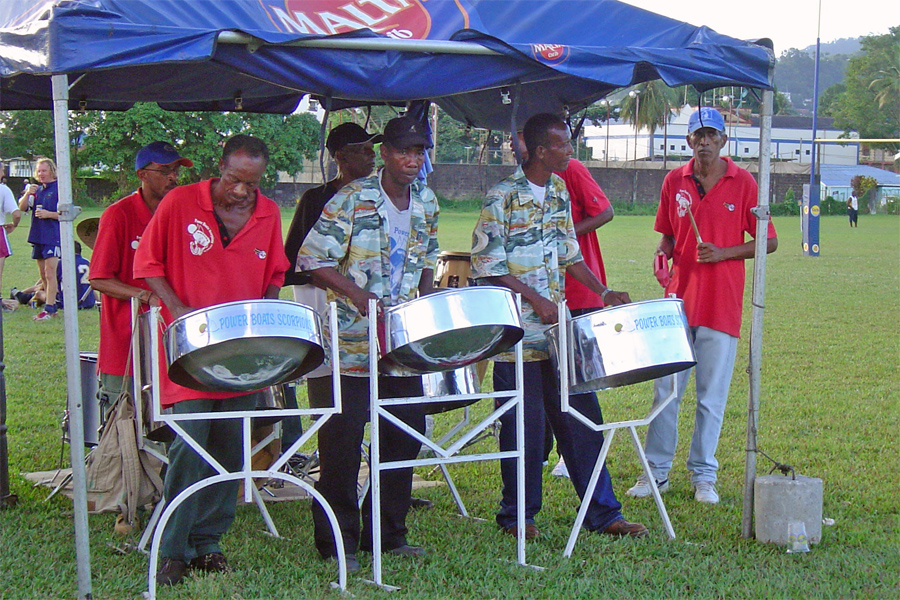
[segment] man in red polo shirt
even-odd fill
[[[177,188],[166,195],[147,227],[135,257],[134,276],[145,279],[150,288],[162,301],[164,321],[170,322],[194,310],[233,301],[277,298],[289,263],[285,255],[281,230],[281,213],[276,203],[259,192],[259,185],[269,159],[268,149],[260,139],[238,134],[227,141],[219,165],[221,177]],[[189,569],[210,572],[231,571],[218,542],[234,519],[239,482],[230,481],[207,487],[188,497],[175,511],[162,536],[160,553],[162,562],[156,578],[160,586],[180,583]],[[174,414],[253,410],[261,392],[246,394],[223,392],[200,392],[177,385],[162,373],[161,390],[163,406],[171,406]],[[214,419],[206,420],[183,420],[179,425],[226,469],[234,472],[241,467],[241,422],[237,419]],[[169,500],[211,472],[205,461],[179,436],[169,448],[164,494]]]
[[[741,324],[746,259],[754,257],[755,242],[744,239],[756,233],[756,218],[751,212],[757,203],[758,186],[751,175],[728,158],[718,156],[727,143],[724,120],[718,111],[710,107],[702,107],[690,117],[687,141],[695,155],[688,164],[672,171],[665,177],[654,228],[662,235],[656,254],[673,260],[673,274],[665,290],[667,297],[683,299],[697,360],[695,378],[697,398],[694,427],[687,464],[696,501],[711,504],[720,502],[716,487],[718,463],[715,457],[733,371]],[[678,373],[654,381],[654,403],[670,396],[677,382],[677,397],[650,423],[645,444],[645,452],[659,492],[669,489],[669,474],[677,443],[677,422],[680,402],[689,378],[687,374]],[[652,493],[650,481],[642,474],[635,485],[626,492],[629,496],[646,497]],[[770,221],[767,234],[767,253],[777,249],[776,233]]]
[[[128,361],[132,329],[131,312],[131,298],[139,298],[143,305],[159,305],[159,298],[151,292],[144,280],[133,276],[134,257],[144,231],[162,198],[177,185],[181,166],[192,167],[194,162],[181,156],[172,145],[160,140],[140,148],[135,160],[136,173],[141,183],[138,190],[108,207],[102,214],[92,256],[90,275],[91,288],[103,294],[100,322],[100,341],[98,363],[100,378],[100,407],[103,420],[123,389],[131,389],[132,365]]]

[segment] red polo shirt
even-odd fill
[[[289,264],[284,251],[281,229],[281,215],[276,203],[258,192],[255,212],[226,248],[222,246],[210,194],[212,179],[198,183],[176,188],[166,195],[146,229],[135,258],[134,276],[145,278],[163,276],[186,306],[198,309],[233,301],[261,299],[270,285],[281,287]],[[200,392],[179,386],[165,376],[161,390],[164,407],[186,399],[232,397],[242,394],[226,392]],[[165,306],[162,314],[167,324],[173,318]]]
[[[757,184],[751,174],[738,166],[729,158],[723,158],[727,163],[726,173],[701,199],[693,174],[694,159],[684,166],[670,172],[665,178],[654,228],[659,233],[674,237],[675,243],[673,262],[674,274],[666,290],[667,295],[683,299],[689,326],[704,326],[736,337],[740,336],[745,275],[745,264],[743,260],[729,260],[716,263],[697,263],[697,242],[687,210],[692,210],[702,240],[720,247],[729,247],[742,244],[756,233],[756,217],[749,211],[757,205]],[[768,227],[768,238],[776,237],[775,229],[770,220]]]
[[[577,224],[584,219],[598,215],[611,206],[609,200],[585,165],[576,159],[570,159],[566,171],[556,173],[565,181],[570,198],[573,222]],[[605,306],[600,296],[566,273],[565,284],[566,303],[570,309],[582,309],[599,308]],[[605,286],[607,280],[596,230],[577,237],[585,264],[600,280]]]
[[[90,280],[117,279],[126,284],[148,289],[143,279],[136,279],[133,274],[134,257],[143,233],[152,215],[139,190],[109,206],[101,215],[98,233],[91,258]],[[100,316],[100,338],[98,368],[101,373],[120,376],[133,374],[133,370],[130,366],[126,369],[132,324],[131,319],[130,301],[104,296]]]

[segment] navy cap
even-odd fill
[[[725,126],[723,117],[717,110],[711,107],[702,107],[690,116],[688,127],[688,133],[691,134],[701,128],[712,128],[725,133]]]
[[[139,150],[135,160],[135,170],[139,170],[145,168],[148,164],[153,163],[164,165],[175,163],[188,167],[192,167],[194,163],[189,159],[180,156],[175,148],[170,143],[159,141],[155,141],[145,146]]]
[[[390,120],[384,128],[383,141],[384,142],[395,148],[407,148],[413,146],[422,146],[426,148],[432,147],[424,123],[416,120],[409,116],[404,116]]]
[[[333,157],[336,152],[348,145],[364,143],[368,142],[377,143],[382,142],[382,134],[370,134],[362,127],[356,123],[348,122],[337,126],[330,131],[325,144],[329,152]]]

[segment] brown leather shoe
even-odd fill
[[[619,518],[601,532],[612,536],[617,536],[644,537],[650,535],[648,530],[642,523],[632,523],[627,521],[623,518]]]
[[[530,523],[526,523],[525,528],[525,540],[531,540],[539,536],[539,530],[534,524]],[[518,534],[518,529],[516,525],[511,526],[503,529],[504,532],[516,538]]]
[[[186,562],[182,560],[170,558],[164,558],[160,567],[156,575],[156,581],[158,586],[169,586],[181,583],[188,571],[188,566]]]
[[[229,573],[234,571],[228,563],[224,555],[219,552],[213,552],[194,558],[190,563],[190,568],[211,573]]]

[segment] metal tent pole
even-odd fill
[[[742,538],[752,538],[753,521],[754,485],[756,475],[756,459],[758,428],[758,417],[760,401],[762,344],[766,260],[767,256],[767,235],[769,220],[769,211],[771,128],[775,93],[771,90],[764,90],[760,136],[758,203],[754,212],[757,218],[753,280],[749,367],[750,378],[749,386],[746,456],[742,521]]]
[[[0,510],[14,506],[17,502],[17,496],[11,493],[10,489],[8,456],[6,414],[7,410],[5,376],[5,362],[3,342],[3,332],[2,319],[0,319]]]
[[[80,209],[72,203],[72,175],[68,129],[68,103],[69,97],[68,78],[65,74],[52,76],[52,84],[55,140],[58,174],[60,237],[62,256],[63,280],[70,283],[63,288],[64,305],[68,307],[64,312],[70,446],[73,486],[74,518],[77,568],[78,598],[90,600],[92,596],[84,444],[82,392],[80,366],[77,300],[73,223]]]

